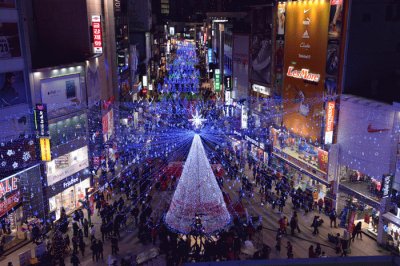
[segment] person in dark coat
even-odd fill
[[[83,222],[84,236],[87,237],[88,237],[89,231],[89,224],[87,219],[85,218]]]
[[[316,254],[315,254],[313,245],[310,245],[309,250],[309,258],[316,258]]]
[[[319,220],[318,222],[319,216],[314,216],[314,218],[311,226],[314,228],[313,233],[313,235],[315,235],[319,234],[319,229],[318,231],[319,224]]]
[[[86,245],[84,241],[83,240],[82,238],[79,243],[79,248],[81,252],[83,258],[85,255],[85,251]]]
[[[98,257],[102,259],[103,260],[104,260],[103,251],[103,242],[100,240],[99,239],[97,243],[98,249]]]
[[[289,259],[293,258],[293,249],[292,245],[290,241],[287,242],[287,248],[286,246],[287,250],[287,258]]]
[[[92,261],[99,260],[97,259],[98,255],[98,248],[97,241],[94,239],[92,239],[91,247],[90,247],[92,251]]]
[[[71,260],[70,261],[73,266],[77,266],[80,265],[80,261],[76,253],[73,253],[71,257]]]

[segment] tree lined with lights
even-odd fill
[[[178,184],[165,219],[166,223],[173,229],[184,234],[189,234],[193,228],[193,221],[195,217],[200,217],[202,222],[202,229],[205,234],[211,234],[216,231],[223,229],[230,221],[230,215],[225,204],[222,193],[219,187],[207,157],[199,135],[197,133],[194,138]]]

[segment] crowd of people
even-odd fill
[[[157,88],[158,93],[199,93],[200,83],[199,79],[200,77],[200,71],[196,66],[199,61],[197,57],[196,50],[196,45],[191,42],[182,42],[178,44],[176,52],[175,59],[169,64],[167,68],[168,72],[168,76],[164,78],[163,83],[158,83]]]

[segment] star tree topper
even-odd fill
[[[202,123],[206,121],[207,119],[202,118],[202,117],[201,113],[199,116],[197,109],[196,112],[196,114],[192,116],[192,119],[188,119],[197,130],[202,124]]]

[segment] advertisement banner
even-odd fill
[[[354,211],[350,211],[347,229],[347,232],[348,230],[349,234],[353,234],[352,233],[354,229],[354,225],[353,227],[354,224],[356,212]]]
[[[41,93],[42,103],[46,104],[49,111],[73,105],[79,105],[82,101],[81,91],[80,76],[79,74],[74,74],[46,79],[41,79]]]
[[[318,149],[318,168],[322,171],[326,173],[327,173],[328,169],[328,152],[319,148]]]
[[[218,92],[221,90],[220,84],[221,86],[220,75],[220,71],[219,69],[215,69],[214,84],[214,89],[217,93]]]
[[[36,134],[37,137],[49,137],[49,128],[47,112],[47,108],[46,104],[36,104],[34,111],[34,118]]]
[[[2,108],[19,104],[26,104],[27,102],[26,91],[24,77],[22,70],[17,72],[12,72],[0,73],[0,108]]]
[[[284,63],[285,67],[284,74],[283,94],[284,102],[284,111],[283,122],[286,128],[290,129],[294,133],[303,137],[312,139],[313,141],[320,140],[323,115],[323,104],[321,100],[323,98],[325,73],[325,60],[320,59],[326,59],[327,49],[329,14],[329,1],[325,1],[290,2],[286,5],[286,9]]]
[[[50,139],[48,138],[40,138],[40,142],[41,160],[44,161],[51,161],[51,154]]]
[[[273,31],[272,26],[273,8],[272,6],[253,10],[252,15],[252,26],[250,54],[251,62],[250,80],[256,83],[260,83],[266,85],[270,85],[272,81],[271,76],[272,52],[272,41]]]
[[[340,53],[341,37],[343,21],[343,0],[331,0],[330,3],[329,26],[328,39],[328,45],[326,59],[326,68],[325,91],[325,99],[328,100],[334,99],[339,94],[338,89],[338,75],[340,63]]]
[[[113,134],[114,132],[114,122],[113,109],[111,109],[107,114],[102,117],[103,134],[103,138],[104,142],[107,142]]]
[[[21,202],[22,199],[21,194],[19,188],[19,180],[20,179],[15,176],[14,177],[8,178],[1,181],[0,182],[0,192],[2,200],[1,202],[0,200],[0,218],[5,215]]]
[[[51,161],[46,163],[47,181],[47,185],[50,186],[60,181],[65,178],[74,174],[88,167],[89,166],[88,153],[88,147],[86,146],[59,157]]]
[[[383,199],[384,198],[388,197],[391,193],[393,178],[393,176],[391,175],[383,175],[382,178],[382,182],[381,190]]]
[[[335,102],[333,101],[331,101],[326,103],[326,112],[325,131],[325,135],[324,140],[325,138],[325,144],[332,144],[333,140],[334,121],[335,119]]]
[[[92,18],[92,24],[93,44],[93,52],[96,54],[101,54],[103,51],[102,37],[101,22],[101,17],[98,15],[93,15]]]
[[[248,111],[246,106],[242,106],[241,109],[241,129],[247,129],[248,127]]]
[[[19,36],[18,25],[16,22],[1,22],[0,25],[0,60],[2,59],[6,59],[18,57],[21,57],[21,53]],[[0,9],[2,4],[0,1]]]

